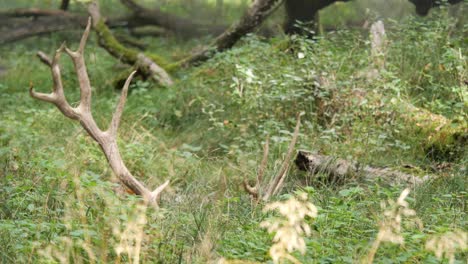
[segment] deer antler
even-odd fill
[[[254,186],[251,186],[248,182],[247,178],[244,178],[244,183],[243,181],[244,188],[253,198],[254,200],[258,200],[259,196],[261,196],[261,184],[263,181],[263,177],[267,164],[268,160],[269,148],[269,137],[267,137],[264,145],[263,152],[263,157],[259,168],[257,174],[256,182]]]
[[[82,126],[93,139],[98,143],[107,159],[113,171],[124,185],[137,195],[141,195],[147,204],[157,206],[159,197],[164,188],[170,183],[167,181],[152,191],[148,189],[131,174],[125,165],[120,154],[117,143],[117,132],[126,100],[129,86],[135,72],[132,72],[126,81],[122,90],[121,96],[118,102],[109,127],[106,131],[102,131],[97,125],[92,115],[91,108],[91,86],[84,59],[84,51],[91,27],[91,18],[89,18],[87,26],[84,32],[77,50],[73,51],[69,49],[63,43],[56,52],[52,60],[42,52],[38,52],[38,56],[40,60],[51,68],[53,83],[53,91],[49,94],[35,92],[31,84],[30,94],[33,98],[47,102],[53,103],[64,115],[71,119],[79,121]],[[63,50],[72,59],[78,78],[80,90],[80,101],[78,107],[73,107],[67,102],[64,93],[59,64],[59,60]]]
[[[243,186],[246,192],[249,193],[255,202],[259,202],[260,199],[264,201],[268,201],[272,196],[278,193],[281,188],[288,171],[290,162],[294,149],[296,143],[299,135],[299,130],[301,122],[301,118],[302,113],[298,113],[297,116],[295,129],[293,134],[292,139],[289,145],[287,153],[282,163],[281,167],[279,171],[273,178],[267,186],[261,186],[264,184],[263,179],[264,172],[267,165],[269,149],[269,138],[267,138],[264,148],[263,158],[261,164],[259,168],[255,185],[251,186],[246,178],[244,178]]]

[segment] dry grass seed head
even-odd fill
[[[279,263],[280,259],[287,259],[295,263],[299,263],[294,257],[289,254],[296,250],[305,255],[306,248],[304,236],[310,236],[311,232],[310,226],[305,221],[306,216],[313,218],[317,217],[317,208],[311,203],[307,201],[307,194],[301,194],[296,197],[292,197],[286,201],[274,202],[266,205],[263,212],[272,211],[277,211],[282,216],[277,218],[272,218],[262,222],[260,225],[262,228],[266,228],[269,233],[275,233],[273,240],[273,245],[270,249],[270,255],[275,263]]]

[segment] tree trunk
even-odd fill
[[[60,9],[65,11],[68,10],[69,6],[69,2],[71,1],[68,0],[62,0],[60,7]]]
[[[286,34],[296,34],[309,36],[313,35],[317,32],[318,20],[318,11],[326,7],[335,2],[339,1],[343,1],[345,2],[350,0],[285,0],[286,19],[283,28]]]

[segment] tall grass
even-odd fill
[[[424,224],[424,229],[399,229],[398,238],[405,241],[405,246],[383,243],[375,250],[374,263],[438,263],[441,256],[457,264],[466,259],[466,197],[466,151],[449,162],[430,159],[421,146],[425,136],[399,116],[399,98],[407,99],[421,107],[455,120],[466,120],[466,51],[465,31],[442,10],[428,19],[408,18],[399,23],[386,22],[388,41],[385,70],[376,79],[362,76],[372,62],[368,33],[347,29],[331,32],[314,40],[297,37],[282,37],[266,40],[253,36],[246,38],[234,49],[218,55],[204,65],[178,72],[178,83],[172,89],[158,89],[151,83],[140,80],[133,85],[123,119],[119,145],[130,170],[150,186],[157,186],[164,179],[171,179],[171,187],[162,197],[162,209],[155,211],[140,207],[138,198],[113,192],[119,187],[98,147],[77,124],[70,122],[49,105],[36,102],[28,97],[26,90],[31,80],[40,91],[47,91],[51,84],[49,73],[33,57],[38,47],[49,53],[66,37],[70,43],[77,43],[73,34],[31,39],[18,44],[0,47],[1,62],[9,71],[0,78],[0,242],[0,263],[205,263],[221,259],[269,262],[273,236],[259,226],[266,218],[261,206],[254,206],[242,187],[243,178],[255,178],[262,158],[262,144],[267,134],[270,138],[270,153],[264,177],[273,176],[280,168],[291,137],[297,112],[305,112],[297,147],[345,158],[349,157],[365,164],[388,166],[418,174],[430,172],[438,177],[413,190],[405,200]],[[305,224],[310,227],[311,237],[302,237],[304,253],[286,252],[302,263],[355,263],[364,260],[379,234],[379,223],[386,223],[379,201],[394,200],[405,186],[389,186],[379,182],[348,182],[343,185],[331,185],[291,168],[278,201],[284,201],[298,188],[310,197],[303,203],[313,203],[318,211],[317,218],[301,220],[302,234],[307,234]],[[94,90],[93,111],[99,124],[106,124],[118,95],[110,85],[116,62],[94,43],[94,37],[87,49],[86,57]],[[65,63],[63,73],[67,97],[72,103],[79,98],[72,65]],[[186,42],[154,39],[152,44],[179,52]]]

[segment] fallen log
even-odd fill
[[[347,180],[357,179],[374,180],[381,180],[389,184],[406,184],[411,186],[415,186],[421,184],[429,179],[429,174],[421,177],[389,168],[383,168],[368,166],[363,166],[357,162],[319,154],[315,154],[309,151],[299,150],[295,160],[296,167],[300,170],[309,172],[312,175],[316,175],[320,174],[325,175],[330,182],[343,182]]]
[[[158,57],[154,56],[150,56],[136,50],[125,47],[116,39],[105,23],[104,19],[101,16],[98,4],[95,0],[88,5],[88,11],[92,18],[92,25],[98,36],[99,45],[109,52],[113,56],[122,62],[134,66],[137,71],[145,78],[149,78],[159,83],[164,86],[169,86],[173,84],[173,82],[166,70],[158,64],[165,63]]]

